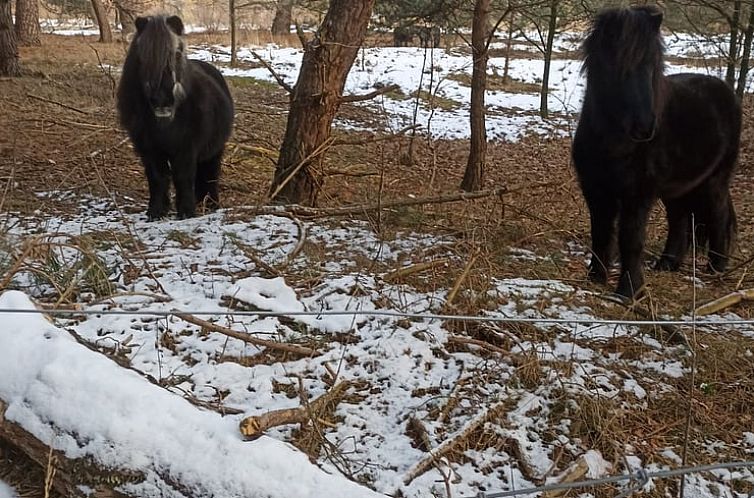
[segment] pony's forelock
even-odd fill
[[[581,47],[581,54],[583,62],[582,71],[588,72],[597,64],[601,54],[609,55],[613,70],[620,74],[624,74],[642,65],[649,64],[655,64],[657,68],[662,69],[662,59],[664,52],[664,45],[654,15],[662,16],[659,11],[645,7],[623,8],[605,9],[597,15],[588,34]],[[616,50],[608,54],[605,50]]]
[[[167,25],[165,16],[153,16],[133,41],[133,47],[139,59],[142,76],[148,83],[156,88],[160,84],[167,66],[170,73],[175,75],[178,68],[177,58],[183,57],[184,45],[182,39]],[[176,56],[176,52],[181,52],[180,56]]]

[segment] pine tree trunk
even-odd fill
[[[101,1],[102,0],[91,0],[93,10],[98,24],[100,35],[99,42],[104,43],[110,43],[113,41],[113,37],[111,28],[106,11]]]
[[[20,67],[18,57],[18,50],[11,12],[11,7],[10,0],[0,0],[0,76],[20,76]]]
[[[470,150],[466,170],[460,187],[466,191],[475,191],[481,188],[485,166],[487,147],[486,125],[485,118],[485,98],[487,75],[488,49],[487,45],[488,31],[488,21],[490,10],[490,0],[476,0],[472,26],[472,51],[474,55],[471,86],[470,130]]]
[[[342,94],[348,74],[364,39],[375,0],[332,0],[323,22],[313,39],[306,44],[298,79],[292,93],[286,130],[271,188],[271,200],[276,203],[295,203],[311,206],[315,205],[322,181],[321,171],[323,159],[331,133],[331,125],[341,103]]]
[[[17,43],[23,46],[37,46],[41,45],[39,20],[39,7],[38,0],[16,0],[16,22],[15,27]]]
[[[271,33],[274,35],[286,35],[290,34],[290,28],[292,21],[292,14],[293,0],[279,0],[277,4],[276,11],[271,28]]]
[[[544,56],[544,67],[542,79],[542,85],[540,95],[540,114],[543,119],[547,119],[549,116],[548,102],[549,90],[549,80],[553,46],[555,34],[557,27],[557,21],[559,0],[551,0],[550,5],[550,11],[547,37]]]

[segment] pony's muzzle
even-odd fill
[[[633,126],[629,133],[631,140],[635,142],[647,142],[653,140],[656,134],[657,128],[657,120],[653,116],[648,122]]]

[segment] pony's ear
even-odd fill
[[[659,31],[661,25],[663,20],[663,12],[657,7],[653,5],[643,6],[637,8],[640,9],[648,16],[651,25],[654,29]]]
[[[167,18],[166,21],[167,25],[179,36],[182,36],[184,32],[184,26],[182,21],[179,16],[174,15]]]
[[[137,17],[135,20],[135,25],[136,29],[139,34],[141,33],[148,23],[150,19],[149,17]]]

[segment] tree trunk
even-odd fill
[[[271,188],[271,200],[276,203],[295,203],[311,206],[315,205],[321,184],[321,166],[330,138],[332,122],[341,103],[342,94],[346,79],[360,47],[363,42],[375,0],[332,0],[322,24],[312,40],[306,44],[298,79],[292,93],[286,130]]]
[[[486,125],[485,118],[485,98],[487,75],[488,49],[488,23],[491,0],[476,0],[474,10],[472,26],[472,40],[473,66],[471,86],[470,132],[470,150],[466,170],[460,187],[466,191],[475,191],[481,188],[485,166],[487,147]]]
[[[739,30],[742,2],[741,0],[735,0],[733,6],[734,8],[730,26],[730,34],[727,65],[726,72],[725,81],[731,88],[735,88],[735,76],[737,63]]]
[[[92,7],[98,24],[100,35],[99,42],[104,43],[111,43],[113,40],[112,30],[108,19],[107,12],[102,4],[101,0],[91,0]]]
[[[16,0],[15,27],[17,43],[23,46],[37,46],[41,45],[39,20],[39,7],[38,0]]]
[[[292,21],[292,14],[293,0],[279,0],[277,3],[275,15],[271,27],[271,33],[274,35],[286,35],[290,34],[290,28]]]
[[[510,17],[506,41],[505,56],[503,75],[503,83],[506,84],[509,79],[510,61],[512,54],[513,41],[514,25],[515,15],[515,11],[510,11]]]
[[[119,20],[121,25],[121,35],[124,40],[135,31],[135,26],[134,24],[136,16],[131,12],[127,9],[119,5],[117,7]]]
[[[18,57],[18,51],[15,33],[12,20],[10,0],[0,0],[0,76],[20,76],[20,67]]]
[[[544,66],[540,96],[540,114],[543,119],[549,118],[548,102],[550,69],[552,56],[552,51],[555,34],[557,27],[557,21],[559,0],[551,0],[550,5],[550,11],[547,38],[544,54]]]
[[[237,64],[237,48],[236,15],[236,11],[235,0],[229,0],[229,17],[231,40],[231,56],[230,63],[231,67],[235,67]]]
[[[738,79],[738,83],[736,89],[736,94],[742,99],[746,89],[747,78],[750,65],[752,43],[754,40],[754,4],[750,8],[748,23],[744,36],[743,49]]]

